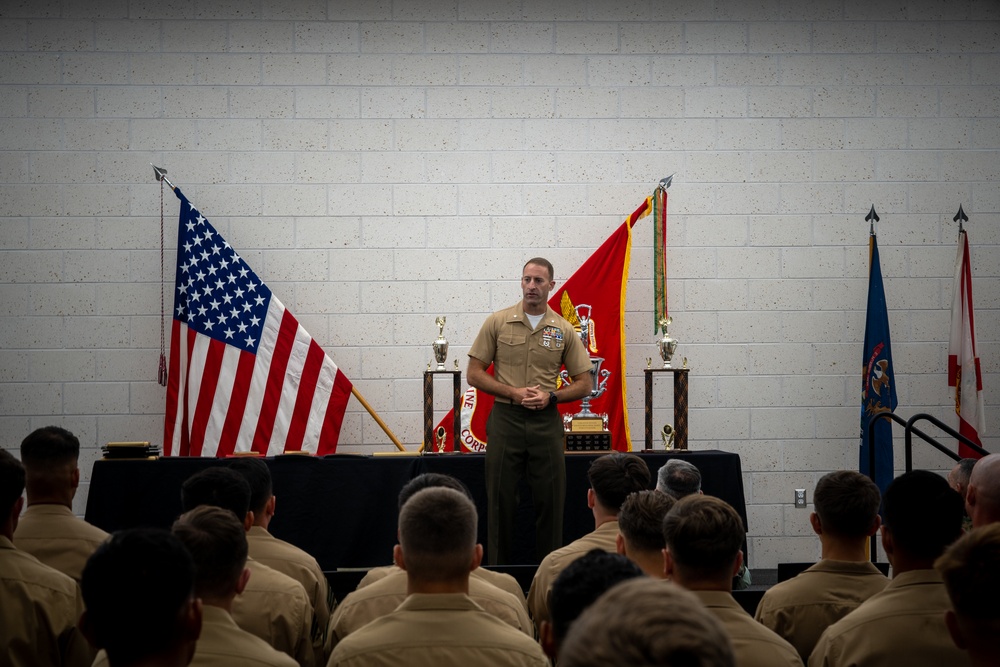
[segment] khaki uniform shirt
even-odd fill
[[[870,597],[885,588],[889,581],[871,562],[855,562],[822,560],[791,579],[778,584],[765,592],[756,610],[755,619],[791,643],[805,662],[825,629],[848,614]]]
[[[560,573],[571,563],[593,549],[601,549],[610,553],[617,553],[616,541],[619,530],[617,520],[601,524],[596,530],[547,555],[538,566],[527,596],[529,610],[536,626],[540,627],[542,621],[549,621],[548,597],[553,583]]]
[[[0,664],[12,667],[34,667],[41,665],[84,667],[90,664],[93,657],[89,645],[75,625],[84,608],[77,584],[68,576],[43,564],[31,555],[15,548],[9,539],[0,535],[0,652]]]
[[[757,622],[742,608],[729,592],[696,590],[692,592],[722,624],[731,640],[737,667],[760,667],[803,666],[803,662],[793,646],[775,633]]]
[[[312,608],[303,586],[293,579],[248,557],[246,564],[251,573],[246,587],[242,594],[236,596],[232,606],[232,618],[240,628],[260,638],[276,649],[292,657],[305,667],[311,667],[315,664],[317,653],[312,634],[313,622]]]
[[[239,628],[226,610],[214,606],[204,605],[203,610],[203,622],[200,636],[196,644],[194,656],[190,667],[295,667],[296,662],[287,655],[274,649],[261,639]],[[106,652],[101,651],[92,667],[108,667]]]
[[[329,654],[338,643],[370,622],[393,612],[407,597],[407,574],[401,570],[348,595],[334,611],[331,617],[331,624],[327,634],[327,653]],[[530,637],[534,637],[531,621],[520,602],[512,595],[480,579],[469,577],[469,597],[487,612]]]
[[[330,609],[330,590],[325,576],[317,561],[305,551],[287,542],[274,537],[265,528],[258,526],[252,526],[247,534],[250,558],[292,578],[303,585],[313,610],[314,623],[311,629],[314,647],[317,651],[317,664],[325,662],[323,647],[324,634],[329,623]]]
[[[492,667],[549,667],[549,661],[535,641],[489,614],[469,597],[461,594],[412,594],[392,612],[372,622],[346,638],[335,648],[327,667],[466,667],[472,665],[488,665]]]
[[[591,370],[590,356],[573,327],[549,306],[537,327],[533,331],[520,301],[515,306],[494,313],[485,321],[468,354],[486,364],[494,363],[494,374],[497,380],[512,387],[538,386],[545,392],[556,390],[559,368],[564,365],[571,377]],[[498,401],[510,403],[507,398],[496,397]]]
[[[904,665],[911,667],[958,667],[971,664],[967,653],[954,645],[945,624],[944,615],[951,607],[942,579],[936,570],[915,570],[896,575],[887,586],[823,633],[809,659],[809,666],[861,666]]]
[[[519,583],[512,575],[479,567],[470,573],[471,577],[476,577],[504,591],[512,594],[522,605],[527,613],[528,610],[525,595]],[[358,590],[395,572],[403,571],[395,565],[387,566],[372,568],[368,572],[357,585]]]
[[[75,516],[70,508],[56,504],[35,504],[28,507],[20,518],[14,533],[14,544],[18,549],[31,554],[43,563],[60,571],[79,582],[87,560],[97,547],[109,537],[108,533]]]

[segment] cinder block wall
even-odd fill
[[[161,440],[164,392],[155,382],[161,323],[161,288],[159,188],[147,163],[162,165],[331,354],[405,443],[414,448],[421,438],[421,373],[430,359],[435,315],[446,315],[452,358],[462,359],[485,314],[518,300],[518,270],[526,257],[547,254],[565,279],[668,173],[677,174],[670,191],[669,264],[672,330],[691,366],[691,446],[736,451],[743,457],[752,567],[818,556],[805,511],[792,508],[793,487],[812,488],[824,471],[857,466],[860,361],[867,279],[867,210],[876,205],[902,416],[925,410],[955,423],[945,371],[959,203],[971,217],[978,333],[989,409],[995,412],[1000,388],[1000,7],[992,0],[645,1],[493,0],[90,0],[2,0],[0,15],[0,444],[13,449],[30,429],[55,422],[76,431],[84,445],[84,478],[107,440]],[[629,399],[634,447],[642,446],[642,367],[655,352],[652,328],[652,229],[648,219],[637,224],[628,301]],[[374,422],[354,403],[345,422],[342,451],[367,452],[392,449]],[[172,276],[177,201],[165,196],[165,276]],[[669,386],[657,389],[657,424],[669,421]],[[920,452],[919,466],[949,468],[940,456]]]

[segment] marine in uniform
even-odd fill
[[[528,609],[525,595],[518,581],[510,574],[479,567],[471,572],[470,576],[480,579],[514,596],[522,605],[527,613]],[[393,573],[402,572],[397,565],[371,568],[356,586],[357,591],[384,578]]]
[[[316,664],[318,650],[313,641],[313,616],[311,604],[301,584],[290,577],[248,557],[245,565],[250,572],[250,578],[243,592],[234,599],[231,614],[233,619],[240,628],[260,638],[276,649],[294,658],[301,666],[308,667]]]
[[[589,355],[571,324],[547,305],[548,296],[555,284],[551,263],[542,258],[533,258],[523,266],[521,282],[522,299],[518,304],[488,316],[470,349],[467,378],[470,385],[496,397],[487,425],[488,439],[485,464],[488,502],[488,563],[493,564],[510,564],[518,486],[521,477],[526,477],[532,494],[536,516],[535,547],[538,560],[562,545],[562,526],[565,498],[565,468],[563,456],[563,425],[556,403],[576,401],[591,392]],[[558,374],[563,365],[573,381],[558,388]],[[493,376],[486,372],[491,363],[494,369]]]
[[[757,622],[740,606],[729,592],[708,590],[693,590],[692,592],[722,624],[731,641],[736,662],[741,667],[761,667],[802,666],[803,662],[793,646],[774,632]]]

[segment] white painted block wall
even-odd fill
[[[155,383],[160,331],[159,193],[148,163],[161,164],[318,339],[405,443],[414,448],[421,437],[421,374],[431,356],[435,315],[446,315],[452,358],[462,359],[485,314],[517,300],[519,267],[528,256],[546,254],[564,280],[670,172],[669,271],[673,331],[691,365],[691,447],[730,450],[741,454],[750,525],[750,563],[758,569],[819,554],[803,511],[791,507],[793,487],[812,488],[824,471],[857,466],[860,362],[867,278],[867,210],[876,206],[902,416],[925,410],[954,423],[945,371],[958,204],[970,214],[979,343],[986,383],[988,449],[1000,446],[995,408],[1000,400],[1000,8],[993,0],[680,1],[458,0],[91,0],[3,0],[0,5],[0,445],[12,449],[34,427],[55,423],[74,430],[84,444],[83,477],[107,440],[161,440],[164,393]],[[637,225],[627,315],[629,400],[634,447],[642,447],[642,367],[655,352],[652,329],[652,227],[648,218]],[[342,452],[373,452],[392,447],[356,402],[345,419]],[[177,203],[166,193],[166,274],[171,276]],[[669,420],[669,386],[657,387],[657,424]],[[920,451],[918,466],[948,468],[942,457]]]

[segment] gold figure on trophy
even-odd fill
[[[665,451],[674,449],[675,430],[669,423],[664,425],[661,432],[661,436]]]
[[[436,431],[437,451],[439,453],[445,453],[445,448],[446,430],[443,426],[439,426]]]

